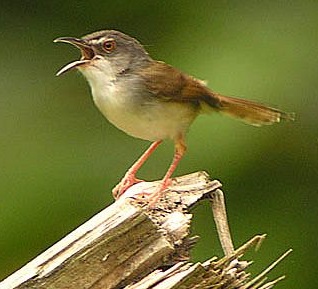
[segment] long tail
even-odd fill
[[[249,124],[256,126],[269,125],[280,122],[282,120],[292,121],[295,117],[295,113],[287,113],[277,109],[269,107],[253,101],[233,97],[223,96],[218,94],[213,96],[219,99],[217,110],[222,113],[226,114],[239,119]]]

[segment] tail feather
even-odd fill
[[[282,120],[292,121],[295,117],[295,113],[287,113],[277,109],[266,106],[256,102],[244,99],[237,98],[219,95],[216,96],[219,100],[218,111],[231,116],[239,119],[249,124],[256,126],[269,125],[280,122]]]

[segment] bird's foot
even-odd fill
[[[135,184],[142,182],[144,182],[145,181],[136,178],[135,175],[127,173],[124,177],[113,189],[112,192],[113,196],[116,200],[122,195],[126,192],[125,191]]]
[[[169,179],[162,182],[163,183],[158,183],[154,185],[153,183],[144,183],[142,186],[140,191],[135,193],[132,197],[136,200],[139,201],[145,202],[145,200],[148,204],[148,208],[152,209],[154,208],[161,197],[164,196],[165,190],[171,185],[172,181],[173,180]]]

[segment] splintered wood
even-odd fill
[[[264,236],[257,236],[238,249],[234,250],[227,222],[224,200],[220,182],[213,180],[204,172],[198,172],[192,174],[176,178],[166,193],[155,208],[149,210],[146,200],[139,197],[141,191],[151,191],[157,187],[159,182],[139,183],[132,187],[117,201],[99,213],[0,283],[0,289],[27,288],[73,289],[77,288],[104,289],[166,289],[170,288],[187,289],[216,288],[229,289],[233,288],[248,289],[268,289],[273,287],[282,277],[266,283],[266,274],[291,251],[287,252],[258,276],[252,279],[245,270],[251,263],[241,260],[243,255],[251,247],[260,243]],[[189,251],[195,244],[198,238],[190,235],[191,215],[189,210],[202,199],[210,199],[220,241],[226,257],[220,259],[207,257],[207,261],[193,264],[189,262]]]

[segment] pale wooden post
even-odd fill
[[[265,275],[282,259],[291,251],[287,252],[257,277],[251,279],[244,269],[251,263],[239,260],[246,250],[263,240],[265,236],[257,236],[238,249],[234,250],[227,222],[223,193],[220,182],[213,180],[204,172],[199,172],[174,179],[173,183],[166,195],[154,209],[148,209],[145,202],[130,199],[143,188],[152,189],[157,186],[159,182],[145,183],[140,183],[129,189],[124,196],[80,226],[51,247],[1,282],[0,289],[26,288],[67,289],[79,288],[102,289],[114,289],[124,288],[128,289],[209,288],[239,288],[243,289],[254,288],[266,289],[271,287],[281,278],[265,283]],[[220,259],[208,257],[203,263],[189,264],[189,252],[197,240],[196,236],[190,236],[191,215],[188,211],[202,199],[210,199],[214,217],[225,257]]]

